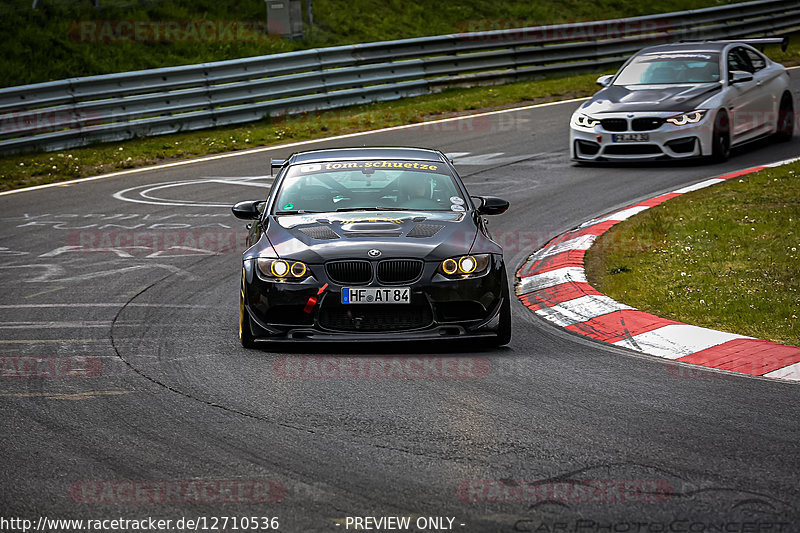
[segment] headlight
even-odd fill
[[[600,124],[600,121],[586,115],[580,114],[575,114],[573,121],[574,125],[581,127],[590,128]]]
[[[689,113],[682,114],[667,118],[666,122],[679,126],[698,123],[703,118],[706,113],[706,110],[696,110]]]
[[[491,254],[478,254],[476,255],[469,255],[445,259],[439,266],[438,271],[445,276],[452,279],[460,279],[478,276],[484,274],[488,269],[490,262]]]
[[[298,281],[306,278],[310,274],[307,267],[303,262],[279,259],[267,258],[257,258],[257,266],[260,273],[265,277],[270,279],[294,281]]]

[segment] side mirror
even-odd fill
[[[258,219],[260,217],[261,213],[258,208],[258,204],[264,203],[262,201],[244,201],[236,204],[231,208],[233,215],[239,219],[248,220]]]
[[[509,202],[500,198],[492,196],[476,196],[472,198],[479,200],[479,204],[477,210],[478,214],[485,215],[495,215],[504,213],[509,207]]]
[[[740,71],[730,71],[729,74],[729,82],[731,85],[736,84],[748,82],[753,80],[754,78],[752,74],[748,72]]]
[[[604,87],[605,87],[609,86],[614,77],[614,75],[604,75],[597,78],[596,82],[599,86]]]

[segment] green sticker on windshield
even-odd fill
[[[283,208],[283,210],[292,210],[294,207],[294,205],[290,203],[288,204],[286,204]]]

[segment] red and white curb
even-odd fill
[[[618,302],[598,291],[586,281],[584,266],[584,255],[598,237],[620,221],[677,196],[767,168],[783,165],[800,159],[796,158],[767,165],[749,168],[714,178],[643,201],[606,216],[588,221],[577,228],[553,239],[527,259],[517,272],[516,293],[522,303],[544,319],[573,332],[621,347],[672,360],[746,374],[786,380],[800,381],[800,348],[691,325],[661,318]]]

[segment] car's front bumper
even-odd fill
[[[688,159],[706,156],[712,154],[713,121],[709,112],[699,123],[676,126],[666,123],[655,129],[644,131],[635,131],[629,128],[624,131],[611,131],[604,129],[602,125],[587,128],[570,125],[570,158],[575,161],[640,161],[666,159]],[[624,142],[614,142],[614,135],[645,134],[649,137],[646,141]],[[625,119],[630,121],[638,116],[625,115]],[[647,114],[647,118],[653,115]],[[607,118],[619,118],[614,116]]]
[[[373,342],[495,337],[498,331],[500,310],[508,292],[504,288],[504,266],[501,256],[494,254],[488,272],[480,277],[455,280],[449,280],[435,273],[438,263],[426,263],[423,273],[418,281],[402,285],[411,288],[411,304],[341,304],[341,286],[328,279],[322,266],[309,266],[315,276],[302,283],[266,281],[255,272],[251,261],[245,261],[245,308],[256,342],[297,341],[343,342],[356,340]]]

